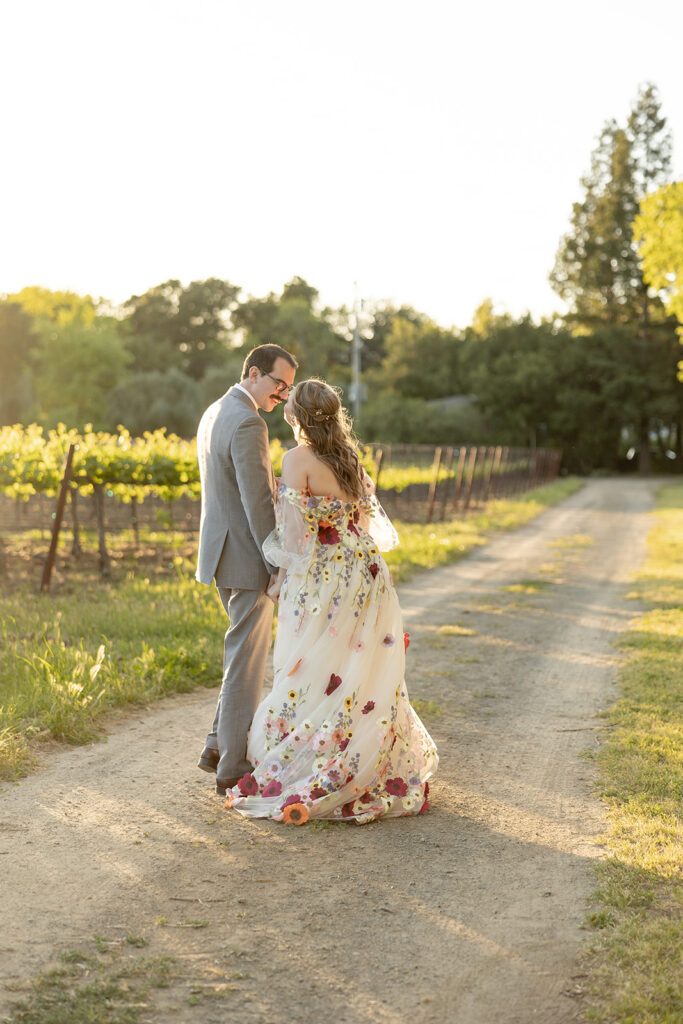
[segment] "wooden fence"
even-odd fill
[[[481,509],[492,499],[514,496],[555,478],[559,472],[561,452],[549,449],[527,449],[498,446],[458,446],[374,445],[377,487],[380,500],[390,516],[410,522],[426,523],[464,515],[475,509]],[[200,506],[198,501],[185,497],[170,503],[151,496],[143,502],[124,503],[105,493],[104,500],[107,531],[137,530],[141,527],[192,533],[198,531]],[[0,532],[40,530],[46,537],[51,530],[55,512],[56,498],[34,495],[26,502],[0,495]],[[385,486],[391,479],[390,469],[417,467],[422,469],[422,481],[399,488]],[[97,522],[94,499],[80,496],[77,512],[81,528],[97,529]],[[67,530],[75,509],[72,505],[65,513],[65,526]]]

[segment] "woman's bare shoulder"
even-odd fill
[[[282,479],[286,486],[302,489],[306,486],[309,469],[315,456],[307,446],[300,445],[287,451],[283,457],[282,466]]]

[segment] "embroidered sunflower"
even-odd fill
[[[344,706],[348,709],[350,709],[353,705],[353,700],[351,697],[347,697],[344,701]]]
[[[334,561],[339,562],[340,562],[344,559],[344,555],[341,551],[337,551],[334,556]]]
[[[290,701],[295,701],[297,697],[297,692],[293,690],[288,691],[288,697]]]
[[[364,559],[365,558],[365,554],[362,550],[358,549],[356,553],[356,557],[360,560]]]

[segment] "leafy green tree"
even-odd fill
[[[0,301],[0,366],[2,370],[0,389],[0,424],[26,423],[36,414],[33,383],[33,356],[38,340],[33,327],[33,320],[16,301]]]
[[[41,336],[38,355],[40,371],[34,378],[42,425],[53,427],[60,423],[80,429],[90,422],[96,429],[106,429],[110,425],[107,414],[107,394],[124,378],[130,358],[115,321],[96,321],[91,325],[73,320],[62,325],[55,324],[39,325]]]
[[[237,306],[233,315],[233,325],[242,334],[243,342],[241,350],[243,354],[259,344],[276,343],[293,354],[299,363],[298,379],[310,376],[321,376],[333,383],[342,384],[348,380],[349,342],[340,325],[334,323],[334,312],[328,308],[319,309],[317,305],[318,292],[298,276],[285,285],[281,297],[271,293],[261,299],[252,297]]]
[[[676,317],[683,326],[683,181],[678,181],[664,186],[644,198],[640,205],[640,211],[634,222],[633,229],[634,238],[638,244],[643,273],[646,283],[661,296],[668,313]],[[683,327],[678,331],[683,342]]]
[[[112,389],[108,395],[106,404],[108,421],[115,426],[122,424],[134,435],[140,436],[146,431],[154,431],[160,428],[166,428],[168,432],[190,440],[195,435],[198,423],[205,406],[202,385],[174,366],[166,370],[154,370],[136,374]],[[226,387],[212,401],[225,391]]]
[[[165,370],[174,366],[194,379],[200,379],[210,367],[220,365],[232,340],[231,314],[236,307],[240,289],[226,281],[211,278],[204,281],[195,281],[184,287],[179,280],[170,280],[151,289],[139,296],[132,296],[122,307],[124,317],[123,321],[133,361],[133,369],[137,372]]]
[[[38,286],[27,286],[16,293],[8,296],[8,300],[18,303],[26,313],[38,321],[45,321],[62,326],[74,322],[89,326],[93,324],[97,315],[97,309],[94,300],[88,295],[82,296],[70,291],[54,291]]]
[[[455,394],[460,390],[458,374],[460,339],[452,332],[440,327],[428,318],[419,323],[398,315],[393,318],[391,328],[385,340],[386,354],[380,370],[380,379],[384,388],[390,388],[401,397],[432,399]]]
[[[661,379],[653,377],[652,366],[665,364],[671,351],[671,328],[660,300],[648,293],[633,240],[633,225],[643,194],[663,182],[669,170],[671,142],[654,85],[642,86],[625,128],[608,121],[593,154],[590,173],[583,179],[584,201],[574,204],[570,231],[562,238],[550,281],[569,307],[568,319],[578,333],[589,333],[601,327],[629,327],[633,339],[625,356],[640,384],[638,391],[640,398],[634,426],[640,451],[640,471],[649,472],[651,422],[662,403],[662,390],[672,391],[667,404],[678,407],[681,401],[668,370]]]

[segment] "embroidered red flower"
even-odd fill
[[[402,797],[406,795],[408,788],[406,782],[399,777],[395,777],[395,778],[387,780],[385,787],[387,793],[397,796]]]
[[[301,802],[301,797],[299,794],[295,794],[286,799],[280,810],[282,810],[291,805],[297,804]]]
[[[342,817],[346,818],[354,816],[353,806],[355,801],[351,801],[342,806]]]
[[[279,796],[282,791],[282,784],[276,780],[270,780],[265,786],[262,791],[262,796],[265,798]]]
[[[369,714],[375,707],[375,702],[371,700],[366,703],[366,704],[362,710],[362,714]]]
[[[341,677],[333,673],[331,674],[329,682],[325,690],[326,695],[330,695],[341,685],[342,681]]]
[[[320,786],[316,786],[311,789],[310,796],[312,800],[316,800],[324,797],[327,795],[327,791],[322,787]]]
[[[360,802],[365,804],[373,802],[373,795],[366,791],[361,797],[359,797]]]
[[[330,545],[335,545],[339,543],[340,537],[338,530],[329,522],[325,520],[321,520],[318,525],[318,539],[321,544]]]
[[[430,807],[429,803],[427,799],[425,799],[419,812],[417,813],[421,814],[425,813],[429,808]]]
[[[348,737],[346,737],[340,742],[339,746],[339,750],[342,751],[346,750],[350,741]]]
[[[258,794],[258,784],[256,778],[251,773],[247,773],[238,781],[237,785],[241,794],[244,796],[254,795]]]
[[[368,568],[373,578],[377,578],[376,577],[379,571],[379,567],[377,563],[371,563]]]
[[[403,636],[404,640],[404,650],[407,651],[410,641],[408,632],[404,632]]]

